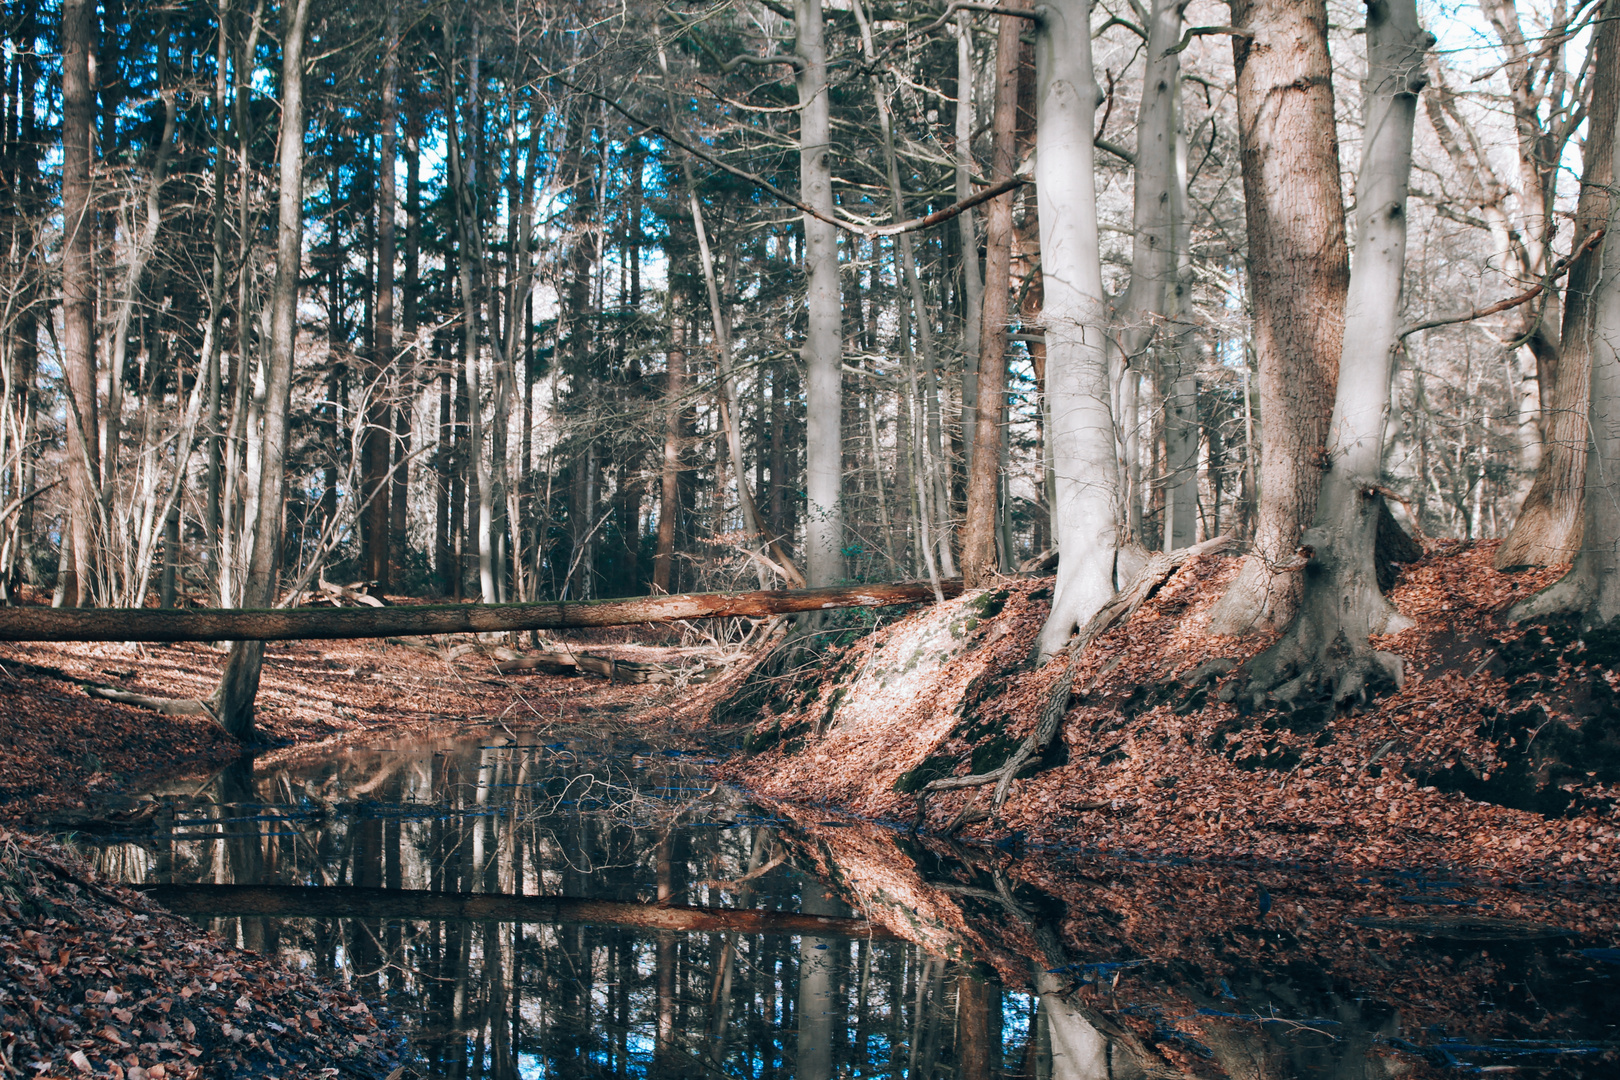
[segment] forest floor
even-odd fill
[[[1504,575],[1491,569],[1494,544],[1440,544],[1403,572],[1391,598],[1417,625],[1378,644],[1407,659],[1405,687],[1350,715],[1312,706],[1287,713],[1249,711],[1220,691],[1270,639],[1207,636],[1208,609],[1237,568],[1235,558],[1198,558],[1184,567],[1129,621],[1098,638],[1079,661],[1075,698],[1052,749],[1028,770],[992,819],[966,826],[964,838],[1028,850],[1042,866],[1076,852],[1280,866],[1446,870],[1487,884],[1538,881],[1610,891],[1620,880],[1620,651],[1605,636],[1507,626],[1505,607],[1557,577],[1556,569]],[[263,736],[283,754],[322,753],[347,741],[480,722],[516,729],[609,718],[618,726],[748,746],[721,767],[727,778],[762,797],[911,824],[917,788],[931,779],[995,767],[1027,732],[1060,665],[1031,669],[1025,661],[1048,606],[1051,580],[1020,578],[942,605],[880,616],[876,633],[829,629],[837,644],[794,670],[745,658],[712,684],[613,684],[601,678],[497,674],[498,644],[271,643],[258,712]],[[320,1074],[310,1062],[364,1076],[394,1073],[400,1045],[358,1002],[166,915],[129,890],[95,884],[87,867],[45,841],[0,825],[0,999],[0,1050],[6,1067],[41,1061],[45,1076],[108,1073],[117,1076]],[[238,752],[208,716],[168,716],[86,695],[86,683],[161,697],[206,696],[214,686],[224,653],[204,646],[0,645],[0,823],[52,831],[128,806],[160,778],[206,777]],[[629,630],[578,634],[569,643],[605,657],[695,665],[717,649],[650,647]],[[924,825],[938,834],[970,796],[947,792],[929,800]]]

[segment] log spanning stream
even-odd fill
[[[213,778],[112,807],[101,830],[73,837],[106,875],[135,883],[238,944],[340,980],[381,1003],[412,1039],[421,1075],[464,1077],[699,1077],[774,1080],[885,1076],[901,1080],[1099,1080],[1157,1075],[1363,1078],[1455,1074],[1509,1066],[1541,1076],[1620,1076],[1620,900],[1528,883],[1512,889],[1425,874],[1308,873],[1297,867],[1218,866],[975,847],[760,805],[708,778],[703,754],[611,735],[458,728],[436,738],[340,749],[321,759],[243,760]]]

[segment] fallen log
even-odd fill
[[[0,608],[0,641],[137,641],[150,642],[344,639],[600,627],[723,617],[763,618],[791,613],[855,607],[873,607],[933,602],[934,587],[925,583],[865,584],[816,589],[669,595],[598,601],[491,605],[454,605],[252,610],[240,609],[81,609],[21,607]],[[961,594],[961,580],[940,582],[946,598]]]
[[[544,896],[456,893],[344,886],[156,885],[138,887],[150,898],[179,915],[438,920],[614,925],[659,931],[803,935],[825,937],[893,939],[895,935],[869,920],[744,908],[735,909]]]

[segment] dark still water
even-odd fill
[[[333,977],[386,1002],[417,1048],[420,1073],[456,1077],[699,1077],[771,1080],[888,1076],[901,1080],[1094,1080],[1154,1076],[1370,1078],[1508,1071],[1541,1077],[1620,1076],[1620,956],[1615,899],[1526,885],[1510,889],[1416,874],[1313,876],[1300,870],[1103,862],[1060,852],[999,852],[758,806],[706,777],[707,758],[625,737],[518,733],[497,729],[339,751],[319,762],[237,763],[203,787],[158,792],[120,836],[77,839],[107,875],[155,888],[159,901],[199,919],[239,945]]]

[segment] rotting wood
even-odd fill
[[[977,807],[977,795],[969,799],[948,828],[953,833],[969,822],[986,819],[1003,804],[1020,769],[1044,753],[1057,733],[1073,699],[1073,681],[1080,659],[1089,645],[1107,630],[1128,620],[1182,565],[1199,556],[1218,552],[1231,544],[1233,537],[1224,535],[1170,553],[1156,552],[1125,587],[1117,592],[1083,627],[1068,645],[1066,669],[1049,690],[1034,730],[1001,767],[987,773],[947,777],[930,782],[917,792],[916,828],[925,820],[927,796],[934,793],[995,784],[990,809]],[[1090,691],[1105,672],[1101,672],[1081,694]]]
[[[88,695],[119,703],[145,708],[165,715],[200,715],[214,718],[213,710],[201,699],[157,697],[134,693],[105,686],[86,683],[85,691]]]
[[[864,919],[751,909],[735,909],[575,898],[484,893],[474,894],[343,886],[156,885],[141,888],[146,895],[176,914],[195,915],[453,920],[612,925],[676,932],[734,932],[748,934],[791,934],[824,937],[893,939],[895,935],[880,925]]]
[[[344,639],[597,627],[724,617],[764,618],[789,613],[856,607],[874,607],[933,602],[934,588],[926,583],[877,583],[815,589],[689,594],[598,601],[495,605],[463,605],[251,610],[0,608],[0,641],[138,641],[151,642]],[[961,595],[961,581],[941,582],[946,598]]]

